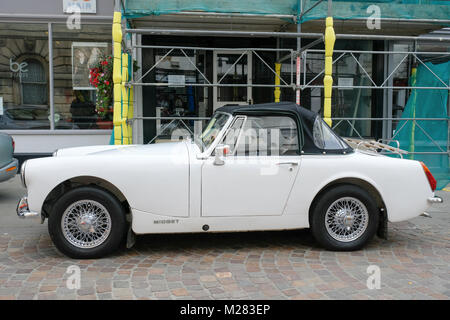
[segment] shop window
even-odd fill
[[[25,71],[21,72],[20,77],[21,84],[22,102],[25,105],[48,105],[48,89],[45,69],[43,65],[38,59],[30,58],[23,61],[26,63],[26,67]]]
[[[199,53],[192,50],[184,50],[186,56],[179,50],[175,50],[170,54],[166,56],[168,50],[164,49],[155,49],[155,54],[154,63],[159,62],[150,74],[153,82],[164,84],[155,88],[156,106],[156,116],[167,117],[190,117],[198,115],[198,107],[203,98],[203,88],[191,86],[188,84],[202,83],[206,81],[197,71],[196,66],[202,68],[199,62],[200,58]],[[170,139],[174,131],[180,129],[186,130],[186,125],[193,133],[194,129],[194,121],[188,121],[156,120],[156,130],[158,134],[158,140]]]
[[[48,33],[48,24],[0,23],[0,46],[0,97],[3,102],[3,106],[0,110],[0,130],[28,130],[32,129],[47,130],[52,127],[49,119],[54,119],[54,128],[58,130],[63,129],[111,129],[113,125],[112,118],[112,90],[106,92],[102,86],[102,95],[97,94],[100,90],[90,84],[90,69],[111,55],[111,24],[83,24],[81,29],[68,30],[66,23],[53,23],[53,70],[49,70]],[[53,89],[54,117],[50,117],[49,72],[53,74],[54,84]],[[101,81],[111,87],[112,81],[101,75]],[[98,101],[97,97],[110,98]]]
[[[81,29],[68,30],[66,24],[53,24],[53,37],[54,59],[53,67],[54,81],[54,97],[55,121],[62,119],[54,125],[56,129],[66,129],[70,125],[72,129],[81,130],[90,130],[99,129],[108,130],[113,128],[112,76],[111,41],[112,43],[110,24],[99,25],[82,24]],[[91,82],[93,78],[97,79],[103,91],[98,100],[100,90]]]
[[[0,108],[0,130],[49,130],[51,126],[49,119],[50,114],[49,101],[48,66],[48,23],[36,24],[14,23],[0,23],[0,61],[0,97],[3,102],[3,108]]]

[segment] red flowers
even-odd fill
[[[108,119],[112,117],[112,107],[111,109],[113,94],[112,76],[113,70],[112,57],[113,56],[109,55],[101,57],[101,58],[94,67],[90,68],[90,72],[89,79],[91,85],[97,89],[97,112],[102,119]]]
[[[112,80],[112,64],[110,63],[112,59],[111,55],[103,57],[94,68],[90,68],[90,77],[89,75],[90,84],[97,88],[100,86],[104,85],[108,86],[111,84]],[[106,88],[101,88],[104,89]]]
[[[98,87],[99,83],[100,83],[99,76],[99,69],[97,68],[91,68],[90,71],[90,77],[89,75],[90,82],[94,87]]]

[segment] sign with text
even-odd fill
[[[74,12],[74,8],[78,8],[80,13],[96,13],[96,0],[63,0],[63,9],[64,13],[72,13]]]
[[[168,77],[168,81],[169,87],[175,87],[184,86],[185,84],[185,76],[183,75],[170,75],[169,73]]]
[[[338,85],[340,90],[348,90],[352,89],[353,85],[353,78],[338,78]],[[347,87],[349,88],[344,88]]]

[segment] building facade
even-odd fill
[[[34,1],[18,0],[16,1],[3,1],[0,5],[0,131],[4,131],[12,135],[16,142],[16,156],[21,159],[31,156],[49,155],[59,148],[97,144],[108,144],[110,139],[112,124],[103,122],[96,109],[96,90],[89,82],[89,68],[97,62],[100,57],[111,54],[112,41],[111,27],[114,5],[112,1],[105,0],[83,1],[60,1],[56,0]]]

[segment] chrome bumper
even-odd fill
[[[17,215],[21,218],[28,218],[39,217],[39,213],[35,212],[29,210],[27,197],[23,197],[19,202],[16,209]]]
[[[433,204],[434,203],[443,203],[443,199],[441,197],[435,196],[434,197],[430,197],[428,198],[428,202]]]

